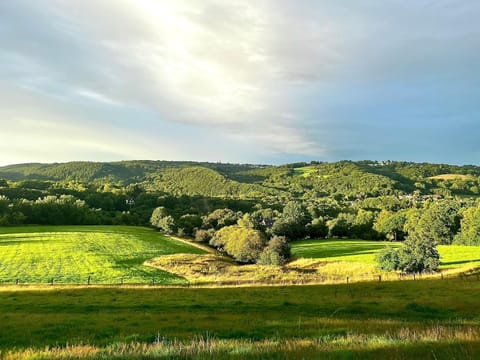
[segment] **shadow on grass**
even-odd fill
[[[480,262],[480,259],[473,259],[469,260],[454,261],[446,262],[441,262],[441,265],[458,265],[463,264],[476,262]]]
[[[324,242],[320,239],[318,242],[298,243],[293,243],[293,253],[296,258],[301,257],[324,258],[349,256],[373,254],[382,249],[386,246],[385,243],[380,243],[376,244],[369,242],[366,244],[361,244],[360,242],[344,241],[341,240]]]

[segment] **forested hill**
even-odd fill
[[[124,186],[136,184],[149,192],[162,192],[176,196],[187,195],[234,198],[289,197],[305,198],[331,196],[353,198],[412,193],[449,195],[453,194],[476,195],[480,194],[480,167],[408,162],[344,161],[332,163],[320,162],[290,164],[279,166],[190,162],[152,161],[124,161],[107,163],[85,162],[78,162],[47,164],[23,164],[0,167],[0,179],[29,184],[29,188],[46,187],[42,183],[74,181],[82,183],[109,184]]]

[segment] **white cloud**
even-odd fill
[[[0,162],[15,155],[8,150],[9,139],[23,137],[40,158],[51,159],[58,155],[57,149],[63,144],[65,157],[120,158],[124,157],[167,158],[215,158],[221,151],[227,159],[259,161],[281,153],[326,157],[350,149],[345,143],[359,143],[354,130],[355,139],[339,138],[344,128],[355,127],[360,100],[367,105],[389,94],[379,91],[386,81],[396,85],[404,79],[417,79],[437,66],[433,77],[453,71],[453,78],[469,56],[477,58],[475,36],[479,31],[475,16],[478,6],[457,6],[449,0],[433,2],[420,0],[413,5],[399,0],[386,3],[371,1],[347,2],[267,0],[263,1],[177,0],[95,0],[73,1],[53,0],[47,4],[31,0],[0,2],[0,121],[10,136],[0,135],[4,142]],[[110,138],[113,133],[129,134],[139,140],[132,148]],[[18,119],[51,123],[49,130],[40,131],[41,126],[19,127]],[[411,95],[393,91],[391,97],[411,102]],[[448,44],[454,42],[459,51],[454,54]],[[67,140],[69,131],[75,132],[73,141]],[[385,117],[369,115],[373,122]],[[52,142],[36,139],[38,133]]]

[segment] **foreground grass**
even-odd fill
[[[61,226],[59,227],[26,227],[0,228],[0,283],[12,283],[18,279],[22,283],[47,283],[53,279],[55,283],[86,283],[90,275],[92,283],[117,284],[121,282],[128,283],[148,283],[152,281],[163,284],[186,284],[185,279],[173,274],[142,265],[145,260],[158,256],[179,253],[201,254],[205,252],[190,245],[166,237],[148,228],[115,226]]]
[[[480,309],[478,305],[480,282],[474,277],[460,279],[412,281],[337,285],[282,287],[200,289],[174,288],[72,288],[60,289],[53,287],[37,290],[13,286],[0,288],[0,358],[14,359],[33,358],[37,359],[74,358],[92,359],[110,357],[129,359],[153,358],[170,359],[305,359],[320,358],[345,359],[364,358],[413,359],[421,357],[436,359],[471,359],[480,357]]]

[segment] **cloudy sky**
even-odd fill
[[[480,164],[480,2],[473,0],[327,0],[46,0],[1,0],[0,8],[0,164],[81,160],[153,159],[269,163],[282,163],[302,160],[385,159]]]

